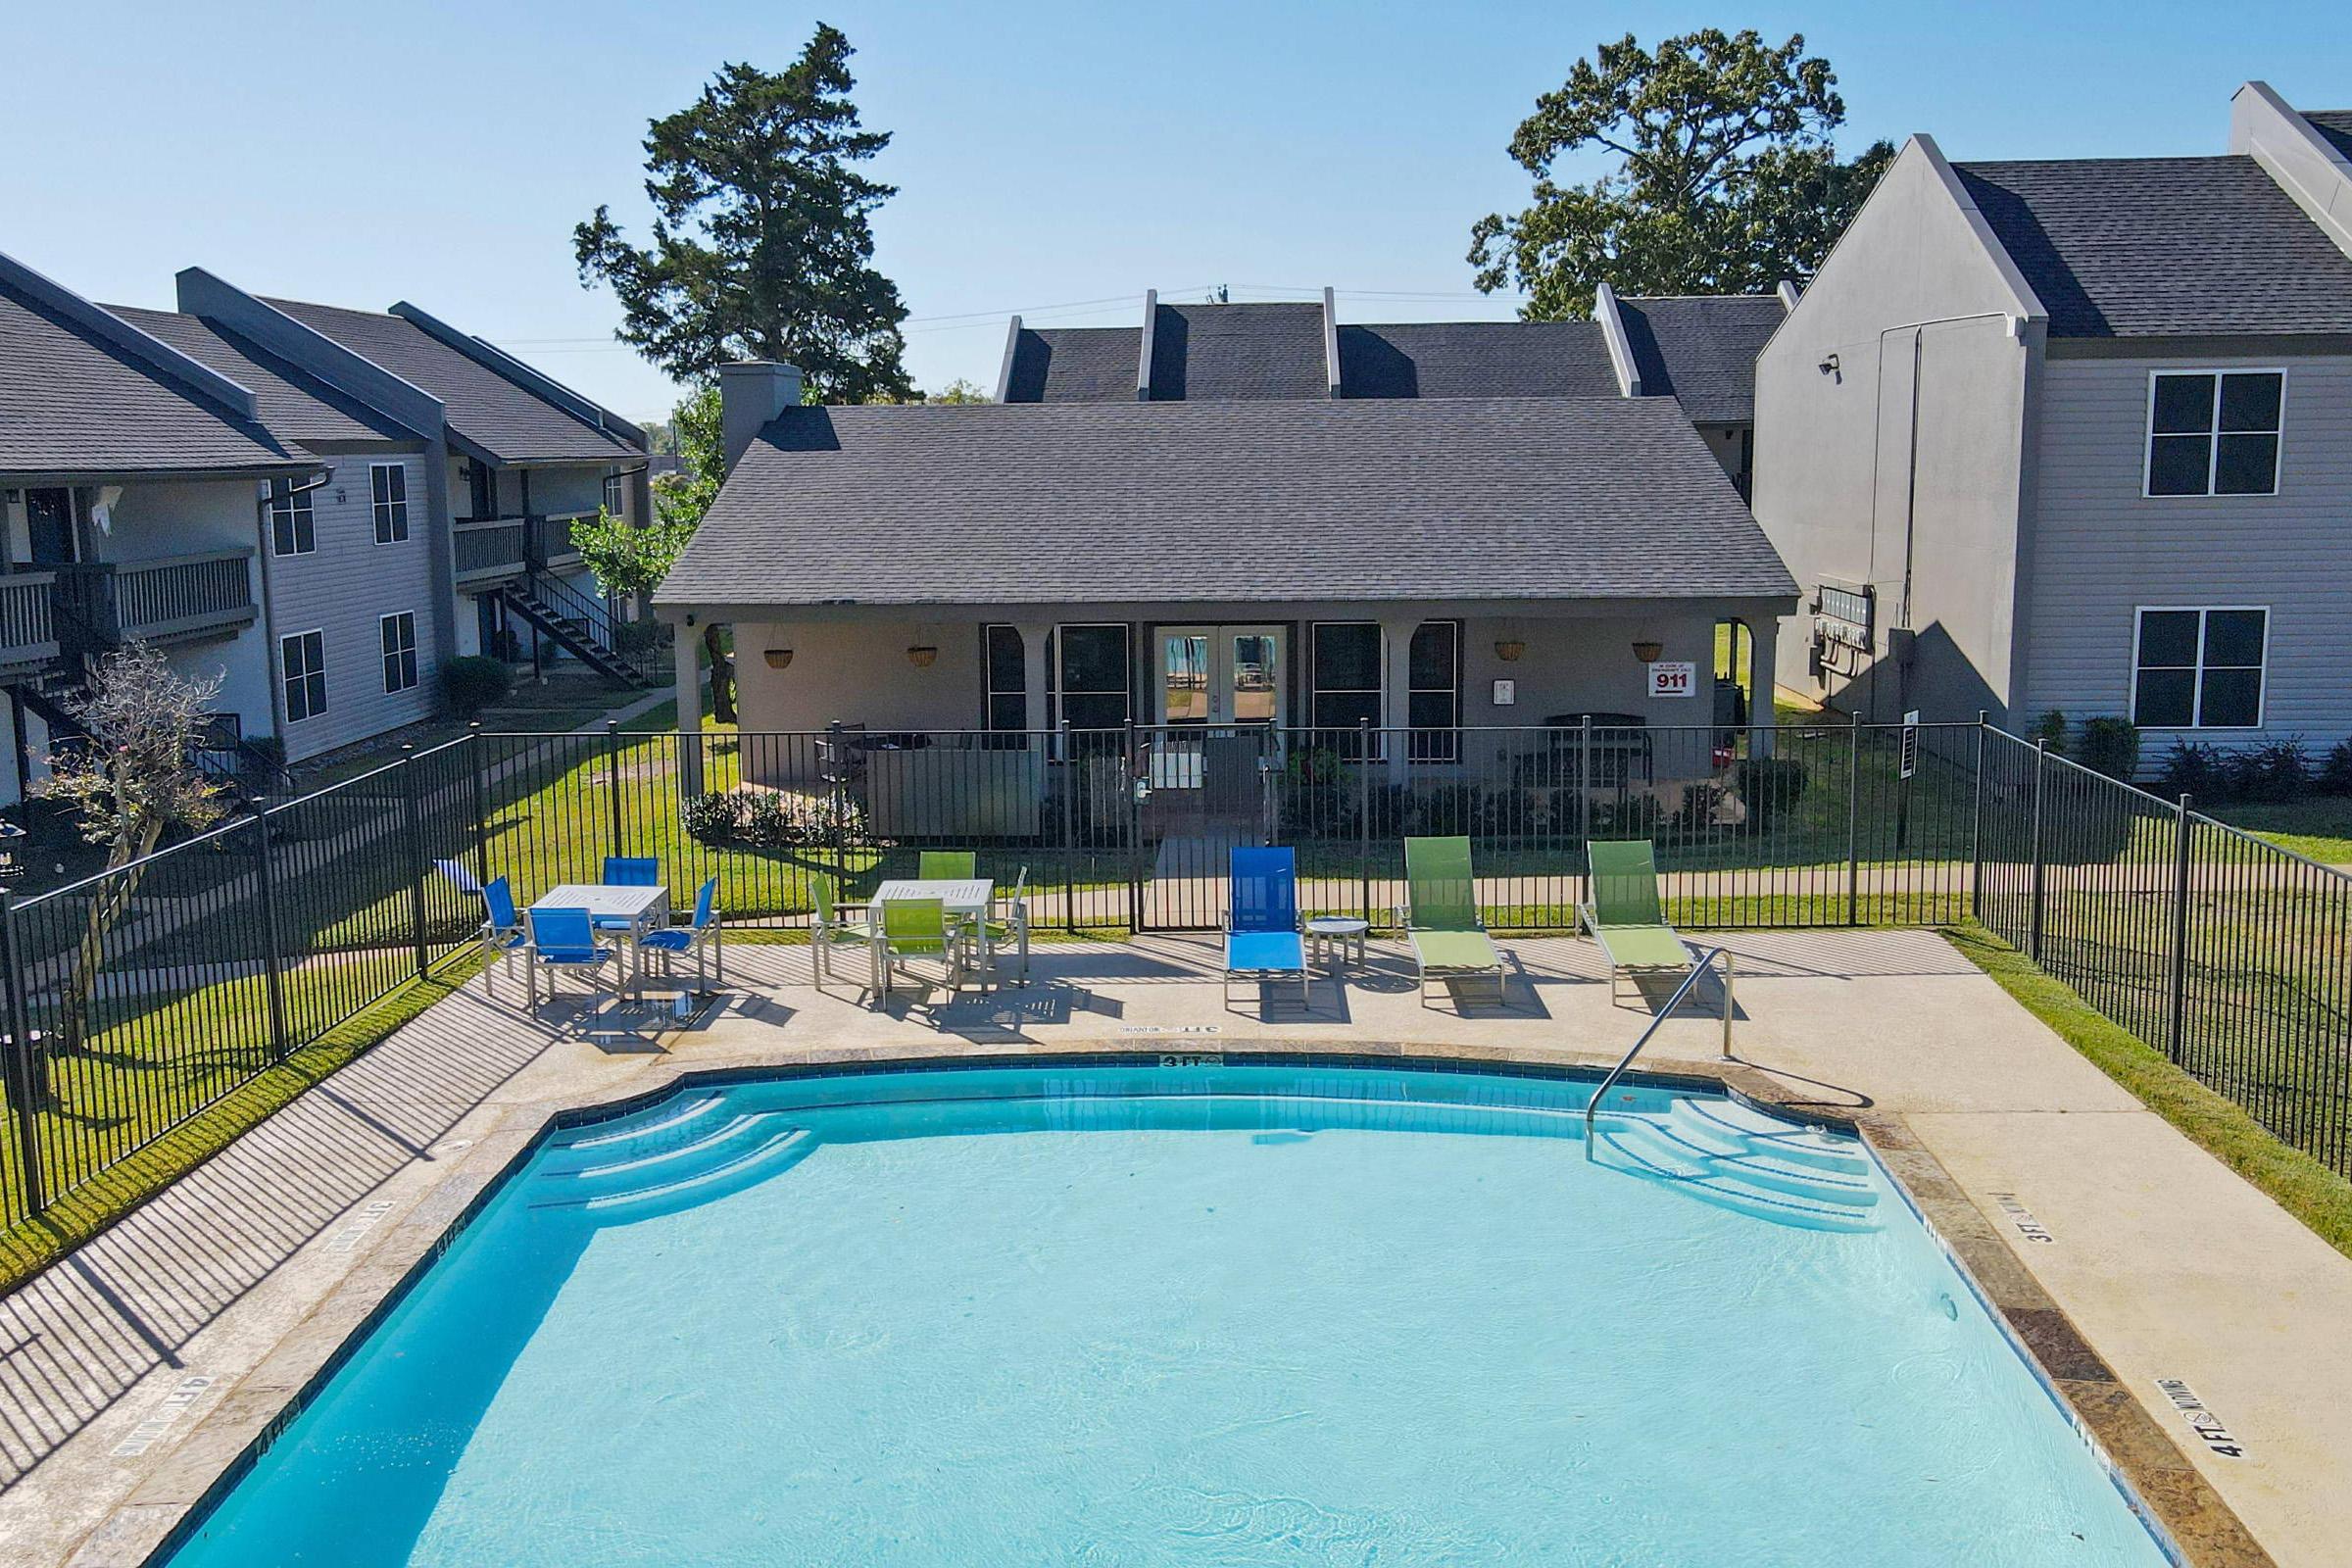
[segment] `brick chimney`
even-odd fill
[[[727,472],[731,473],[761,429],[788,409],[802,404],[803,376],[799,368],[791,365],[764,361],[753,361],[723,365],[718,368],[722,413],[722,436]]]

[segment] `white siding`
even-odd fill
[[[2040,434],[2035,531],[2030,566],[2033,587],[2025,709],[2030,715],[2055,707],[2074,719],[2130,712],[2136,606],[2261,605],[2272,610],[2264,736],[2299,735],[2320,749],[2352,733],[2352,357],[2295,358],[2258,351],[2248,356],[2050,360]],[[2286,368],[2278,494],[2270,497],[2142,498],[2149,371],[2160,368]],[[2157,758],[2180,731],[2148,731],[2142,752]],[[2245,731],[2215,731],[2203,737],[2225,744],[2249,738]]]
[[[288,760],[305,759],[430,716],[435,686],[431,648],[434,604],[428,544],[432,527],[421,456],[383,453],[335,456],[328,482],[314,494],[317,551],[309,555],[273,557],[270,563],[276,638],[318,629],[324,632],[328,698],[325,713],[287,725],[285,737]],[[383,689],[379,617],[402,610],[416,613],[419,646],[419,685],[405,692],[387,695]],[[375,542],[369,462],[399,462],[408,469],[409,538],[382,546]],[[274,642],[270,651],[273,678],[277,675]]]

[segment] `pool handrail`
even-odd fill
[[[1727,946],[1709,949],[1693,964],[1667,1001],[1632,1046],[1595,1088],[1588,1105],[1585,1119],[1588,1156],[1592,1149],[1592,1137],[1603,1095],[1625,1074],[1643,1048],[1719,956],[1724,960],[1722,1027],[1722,1055],[1730,1057],[1734,1012],[1734,957]]]

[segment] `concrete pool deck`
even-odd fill
[[[1041,944],[1032,986],[872,1011],[853,985],[810,988],[806,947],[733,945],[720,1003],[684,1032],[612,1030],[570,1002],[524,1017],[514,984],[486,1004],[477,980],[67,1260],[0,1302],[0,1564],[136,1564],[560,1106],[622,1099],[700,1068],[1078,1050],[1188,1054],[1258,1048],[1587,1064],[1614,1061],[1651,1017],[1644,1007],[1615,1006],[1594,948],[1572,938],[1510,941],[1509,1007],[1424,1008],[1393,944],[1340,990],[1318,976],[1312,1007],[1221,1005],[1215,939],[1160,936],[1126,944]],[[1854,1118],[2196,1563],[2339,1564],[2352,1515],[2352,1264],[2164,1123],[2069,1049],[1932,932],[1737,932],[1737,1060],[1724,1065],[1712,988],[1661,1028],[1642,1067],[1714,1074],[1790,1103]],[[2227,1436],[2201,1441],[2181,1400]]]

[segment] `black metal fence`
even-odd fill
[[[710,876],[730,925],[804,925],[821,878],[855,901],[936,846],[973,849],[1001,887],[1024,879],[1034,925],[1074,932],[1211,929],[1223,919],[1225,854],[1237,844],[1287,843],[1299,853],[1302,907],[1388,922],[1402,893],[1402,838],[1455,832],[1471,837],[1484,907],[1498,930],[1573,930],[1588,841],[1645,837],[1656,846],[1671,917],[1692,928],[1951,922],[1977,913],[2119,1021],[2339,1170],[2347,1169],[2346,1017],[2352,881],[1977,723],[1904,726],[1825,722],[1736,729],[1605,726],[1385,730],[1173,726],[1046,732],[476,734],[179,843],[144,861],[20,902],[0,901],[0,977],[6,992],[5,1133],[0,1135],[0,1221],[16,1222],[90,1183],[265,1070],[321,1043],[400,986],[470,950],[483,881],[506,875],[520,903],[561,882],[598,880],[605,855],[659,856],[676,909]]]

